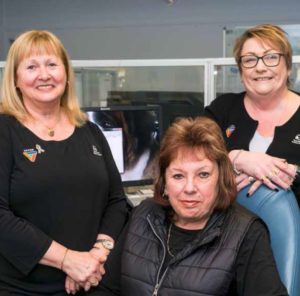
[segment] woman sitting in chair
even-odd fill
[[[235,178],[222,135],[221,131],[215,122],[205,117],[194,119],[182,119],[174,123],[167,131],[161,144],[159,159],[159,174],[155,186],[155,197],[140,204],[134,211],[130,221],[122,255],[122,265],[118,253],[121,247],[118,243],[108,260],[106,267],[107,272],[100,285],[107,295],[145,296],[156,295],[165,296],[216,295],[271,296],[288,295],[279,277],[270,246],[268,232],[264,223],[258,218],[234,202],[236,194]],[[121,275],[117,276],[121,265]]]

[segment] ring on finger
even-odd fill
[[[272,172],[270,172],[266,177],[270,180],[272,181],[273,177],[274,177],[274,173]]]
[[[249,176],[248,179],[249,184],[253,183],[255,180],[255,178],[251,176]]]
[[[262,182],[264,182],[268,181],[268,177],[267,176],[263,176],[261,179]]]
[[[99,282],[97,280],[95,281],[90,282],[91,285],[93,286],[97,286]]]

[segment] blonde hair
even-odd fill
[[[22,60],[34,54],[53,54],[62,60],[66,73],[67,79],[67,83],[60,103],[66,113],[70,122],[76,126],[82,126],[86,121],[86,115],[81,111],[75,91],[75,83],[74,72],[72,67],[66,50],[60,40],[51,32],[42,30],[33,30],[22,33],[13,43],[9,49],[4,70],[1,92],[2,105],[1,112],[12,116],[21,121],[30,115],[27,111],[24,105],[21,93],[17,88],[16,84],[17,78],[17,70]]]
[[[278,47],[280,51],[284,54],[286,65],[288,70],[291,70],[292,66],[292,48],[286,33],[283,29],[278,26],[271,24],[261,24],[256,26],[245,31],[235,42],[233,53],[237,64],[239,68],[240,72],[242,72],[242,68],[240,62],[241,53],[244,45],[247,40],[253,38],[257,39],[261,42],[266,43],[270,45]],[[289,84],[289,79],[286,83]]]

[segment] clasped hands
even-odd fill
[[[82,288],[87,291],[93,286],[97,286],[101,280],[105,272],[104,265],[107,259],[110,250],[103,248],[93,248],[88,252],[77,252],[79,251],[68,250],[63,262],[62,270],[67,274],[65,282],[65,289],[68,294],[74,294]]]
[[[279,191],[278,187],[282,188],[286,190],[290,188],[296,176],[297,170],[297,166],[293,164],[290,164],[284,159],[271,156],[264,153],[256,152],[242,151],[236,161],[236,165],[238,166],[238,169],[241,173],[236,176],[237,190],[239,191],[246,186],[251,185],[247,194],[249,197],[263,184],[275,191]]]

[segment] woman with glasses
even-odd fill
[[[231,93],[222,95],[213,101],[205,110],[205,114],[215,120],[221,127],[235,172],[238,191],[249,185],[246,196],[250,196],[263,184],[275,192],[292,189],[296,196],[299,204],[300,198],[300,178],[299,174],[300,154],[300,96],[289,89],[290,77],[292,65],[292,49],[285,33],[280,27],[269,24],[264,24],[248,29],[237,40],[234,47],[234,54],[245,89],[242,93]]]

